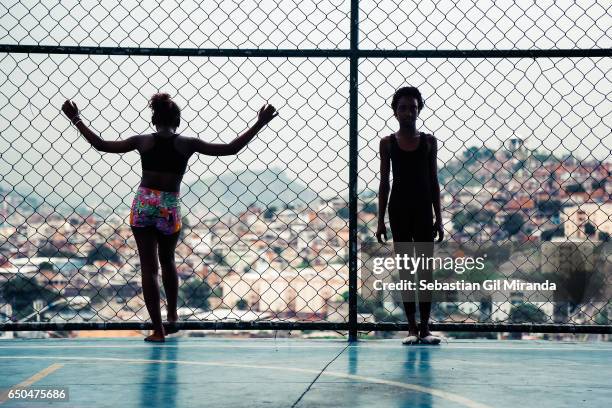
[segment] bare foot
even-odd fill
[[[433,335],[429,331],[425,333],[421,332],[420,340],[421,344],[433,345],[437,345],[441,343],[441,338]]]
[[[143,340],[146,342],[154,342],[161,343],[165,342],[165,337],[163,332],[159,333],[158,331],[154,331],[154,333]]]
[[[402,344],[407,345],[411,345],[418,344],[418,330],[416,326],[414,326],[410,325],[408,332],[408,336],[402,340]]]
[[[429,330],[429,328],[428,324],[425,324],[421,323],[420,331],[419,334],[420,342],[421,344],[436,345],[440,344],[441,340],[441,338],[433,335],[432,334]]]

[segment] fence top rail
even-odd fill
[[[236,57],[260,57],[264,58],[283,57],[291,57],[348,58],[352,57],[361,58],[556,58],[579,57],[607,57],[612,56],[612,48],[590,49],[566,49],[486,50],[390,50],[313,49],[231,49],[209,48],[152,48],[130,47],[98,47],[76,46],[31,45],[11,44],[0,44],[0,52],[19,53],[66,54],[123,55],[154,56],[171,56]]]

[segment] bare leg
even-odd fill
[[[137,244],[139,256],[141,264],[141,271],[143,294],[147,310],[153,324],[154,330],[153,334],[144,339],[146,341],[155,341],[160,342],[164,341],[164,330],[162,324],[160,305],[160,297],[158,279],[157,250],[157,240],[155,230],[149,227],[131,227]]]
[[[159,233],[158,238],[159,245],[158,250],[162,274],[162,281],[166,295],[167,307],[167,318],[168,322],[176,322],[178,319],[177,309],[178,291],[178,277],[175,260],[175,251],[180,232],[170,235],[166,235]],[[168,329],[167,334],[176,333],[177,329]]]
[[[419,330],[420,328],[420,337],[425,337],[431,334],[429,330],[428,324],[430,316],[431,306],[431,302],[420,302],[419,305],[420,318],[421,320]]]
[[[418,328],[415,317],[416,309],[416,305],[413,293],[402,292],[402,296],[404,308],[409,327],[408,334],[410,336],[418,336]],[[398,241],[394,243],[394,253],[400,255],[412,255],[409,247],[406,247],[406,241]],[[401,268],[398,268],[399,277],[402,280],[414,281],[413,276],[410,272]]]
[[[415,317],[416,310],[416,306],[415,302],[403,302],[405,312],[409,326],[409,335],[418,336],[418,328]]]
[[[419,305],[420,321],[419,334],[421,338],[423,338],[431,334],[429,330],[428,322],[429,322],[432,304],[432,300],[433,295],[431,291],[425,290],[419,292]],[[419,271],[419,279],[423,279],[429,283],[433,282],[433,271],[426,268]],[[424,254],[428,256],[433,256],[433,251]]]

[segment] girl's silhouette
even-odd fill
[[[397,90],[393,97],[391,105],[395,117],[399,123],[399,131],[382,138],[380,143],[381,171],[379,194],[379,209],[378,226],[376,234],[378,241],[382,243],[382,237],[387,239],[384,219],[388,198],[389,219],[396,253],[403,250],[400,243],[413,242],[432,242],[437,234],[439,243],[443,237],[440,207],[440,191],[437,176],[437,142],[433,135],[416,131],[416,119],[424,105],[422,97],[417,88],[405,87]],[[431,308],[431,300],[423,292],[424,301],[418,302],[421,322],[418,327],[415,319],[416,305],[414,301],[404,301],[404,306],[409,326],[409,336],[404,339],[404,344],[413,344],[419,342],[429,344],[438,344],[441,340],[429,332],[428,324]],[[431,280],[432,270],[419,270],[419,279]],[[391,166],[393,173],[393,184],[389,199],[389,176]]]
[[[145,338],[145,341],[164,342],[166,333],[162,324],[158,278],[158,260],[161,267],[162,279],[167,299],[167,318],[169,322],[177,322],[178,277],[174,258],[175,250],[181,229],[180,192],[180,185],[190,157],[194,152],[214,156],[234,155],[247,145],[252,138],[278,114],[272,105],[265,105],[259,110],[257,122],[248,130],[228,144],[218,144],[208,143],[196,138],[185,136],[175,133],[181,122],[180,109],[167,93],[157,93],[151,98],[149,105],[152,110],[152,122],[157,131],[151,134],[136,135],[120,141],[105,141],[86,126],[80,117],[78,108],[74,102],[65,101],[61,109],[93,147],[101,152],[120,153],[138,150],[141,156],[142,170],[142,179],[131,206],[130,223],[137,245],[141,265],[143,294],[147,310],[152,321],[154,329],[153,334]]]

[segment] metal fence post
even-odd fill
[[[357,184],[358,146],[357,123],[358,115],[357,111],[358,105],[358,44],[359,0],[352,0],[351,2],[350,69],[350,99],[349,104],[350,108],[349,131],[349,211],[350,215],[349,222],[349,342],[357,341],[357,198]]]

